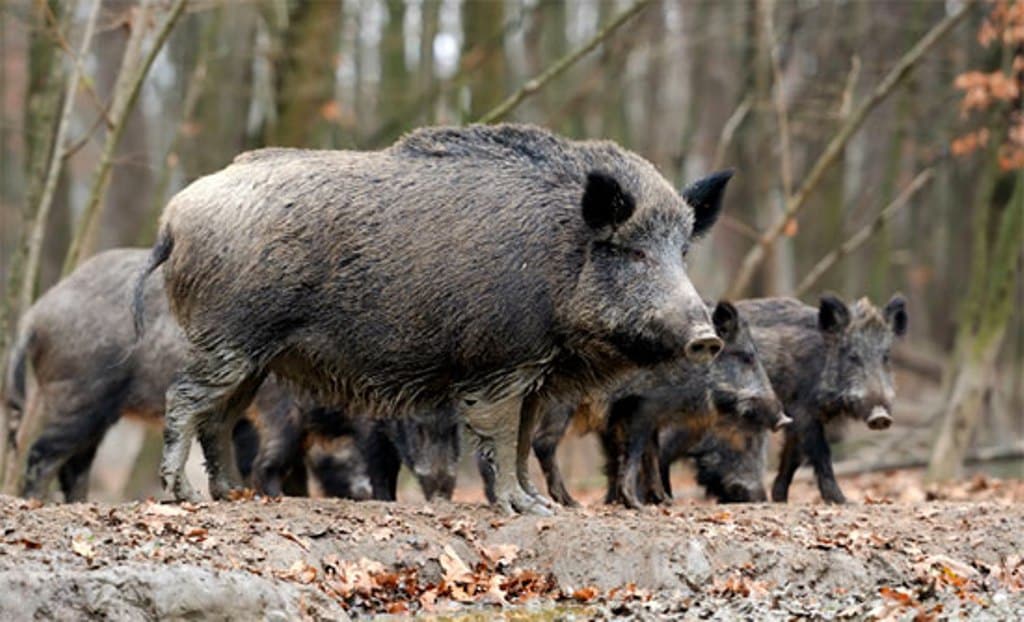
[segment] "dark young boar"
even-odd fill
[[[680,194],[647,161],[609,142],[572,142],[532,126],[498,125],[418,130],[382,151],[360,152],[269,149],[240,155],[230,167],[196,181],[173,198],[164,213],[149,268],[163,264],[171,307],[191,343],[191,358],[169,391],[162,475],[166,489],[177,499],[196,498],[182,472],[193,433],[203,448],[213,497],[222,498],[238,483],[224,466],[226,427],[240,414],[269,370],[282,375],[326,404],[340,404],[373,414],[427,412],[455,404],[496,469],[497,506],[504,511],[546,511],[545,500],[523,488],[529,477],[517,459],[521,403],[533,391],[548,399],[583,393],[633,369],[683,356],[699,362],[710,360],[721,347],[700,299],[686,275],[684,258],[693,240],[707,232],[717,218],[728,172],[699,181]]]
[[[768,438],[767,431],[740,424],[730,418],[720,417],[709,427],[701,428],[693,426],[671,426],[659,435],[659,464],[662,486],[666,493],[671,497],[670,466],[677,461],[686,458],[694,460],[698,485],[704,488],[707,496],[723,503],[761,502],[767,500],[763,479]]]
[[[533,447],[547,480],[549,494],[560,503],[572,506],[578,505],[568,492],[555,459],[556,449],[572,419],[580,430],[600,432],[607,463],[608,489],[606,503],[620,502],[638,508],[643,497],[657,503],[670,498],[661,483],[657,451],[659,430],[681,425],[690,435],[701,438],[714,432],[732,445],[745,435],[753,437],[767,428],[779,429],[789,423],[762,366],[748,328],[733,305],[723,301],[714,307],[712,317],[717,334],[724,341],[724,348],[715,360],[706,367],[680,362],[663,365],[638,375],[613,392],[608,401],[585,401],[575,408],[552,404],[547,408],[533,439]],[[717,487],[721,483],[708,477],[708,487]]]
[[[427,500],[438,496],[449,500],[454,490],[459,450],[458,421],[453,410],[427,415],[413,415],[404,418],[373,421],[348,415],[343,409],[295,408],[272,418],[264,417],[262,435],[268,441],[260,445],[253,469],[253,482],[256,489],[270,495],[306,496],[306,469],[308,461],[325,495],[352,498],[371,498],[388,501],[396,501],[398,474],[403,463],[414,474]],[[353,476],[365,472],[367,496],[359,497],[348,491],[356,488]],[[334,456],[318,447],[328,448],[339,445],[342,455]],[[352,451],[342,444],[347,439],[351,439]],[[355,469],[350,473],[343,467],[346,463]],[[358,457],[350,456],[351,452],[358,452]]]
[[[737,306],[749,321],[766,369],[776,391],[794,422],[787,430],[778,473],[772,487],[773,501],[785,502],[794,473],[805,458],[813,467],[822,499],[830,503],[844,503],[845,498],[835,478],[825,427],[845,417],[863,421],[872,429],[884,429],[890,426],[894,393],[889,356],[894,337],[905,335],[908,319],[904,298],[896,294],[881,311],[864,298],[850,307],[834,296],[825,295],[817,309],[793,299],[778,298],[741,301]]]
[[[660,432],[672,426],[685,426],[692,435],[703,436],[711,431],[720,419],[729,419],[732,425],[748,428],[752,431],[784,428],[791,423],[774,392],[746,323],[731,303],[721,302],[715,306],[712,317],[717,333],[725,344],[719,356],[703,370],[687,365],[664,366],[645,373],[614,393],[608,408],[602,442],[607,461],[608,489],[605,502],[618,502],[637,509],[646,497],[651,502],[665,502],[671,499],[662,485],[658,446]]]

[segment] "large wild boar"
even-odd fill
[[[228,168],[196,181],[174,197],[165,210],[149,269],[165,263],[166,286],[172,309],[192,345],[190,360],[169,392],[162,474],[165,487],[176,499],[196,498],[182,471],[195,433],[204,451],[212,495],[221,499],[237,484],[226,467],[228,429],[270,370],[325,402],[398,414],[456,405],[496,471],[497,506],[502,510],[547,512],[546,501],[523,487],[529,476],[517,466],[520,407],[526,394],[556,397],[586,391],[630,369],[682,356],[708,362],[721,347],[701,300],[687,277],[684,260],[693,240],[707,232],[716,219],[729,173],[713,175],[678,193],[646,160],[609,142],[571,141],[527,125],[419,129],[382,151],[364,152],[267,149],[240,155]]]
[[[835,296],[824,295],[818,309],[789,298],[754,299],[738,302],[737,306],[748,320],[769,377],[787,412],[794,420],[787,430],[778,473],[772,488],[773,501],[785,502],[794,473],[805,459],[813,466],[821,496],[828,503],[843,503],[845,499],[834,475],[826,428],[847,418],[862,421],[873,429],[886,429],[892,424],[892,408],[895,395],[891,374],[890,353],[894,338],[906,334],[908,319],[904,298],[895,294],[881,311],[864,298],[851,307]]]

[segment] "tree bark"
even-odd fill
[[[339,35],[341,28],[342,3],[337,1],[324,2],[296,2],[289,13],[289,22],[282,38],[282,48],[275,63],[276,101],[276,122],[270,127],[266,137],[266,144],[296,147],[314,147],[325,146],[320,141],[326,118],[331,117],[330,108],[324,108],[334,100],[335,62],[339,48]]]

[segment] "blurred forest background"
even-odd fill
[[[166,200],[193,179],[225,166],[239,151],[269,145],[346,149],[379,149],[413,127],[501,119],[539,124],[575,138],[610,138],[641,154],[679,185],[717,168],[736,167],[723,220],[690,263],[694,281],[707,296],[797,295],[813,305],[826,289],[883,303],[897,290],[908,297],[912,330],[896,354],[899,395],[895,427],[886,433],[851,433],[837,451],[850,470],[926,465],[935,480],[959,475],[963,461],[1024,477],[1024,258],[1024,2],[773,0],[337,0],[5,0],[0,9],[0,275],[4,290],[2,342],[9,343],[20,309],[84,257],[109,247],[149,245]],[[566,449],[567,471],[579,482],[598,477],[593,446],[576,444]],[[121,466],[142,435],[106,454]]]

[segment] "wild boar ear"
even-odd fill
[[[732,343],[736,338],[739,332],[739,315],[737,310],[733,304],[725,301],[720,301],[713,310],[712,319],[716,333],[727,343]]]
[[[610,226],[615,227],[629,219],[635,210],[635,200],[629,193],[624,190],[616,179],[606,172],[593,171],[588,174],[582,201],[582,215],[587,225],[593,229],[599,229]]]
[[[883,312],[885,319],[892,329],[894,334],[899,337],[905,336],[908,326],[908,315],[906,309],[906,303],[904,297],[900,294],[895,294],[886,305]]]
[[[843,301],[834,295],[830,294],[826,294],[821,297],[819,309],[818,324],[821,331],[828,333],[838,333],[843,331],[849,324],[851,320],[849,309]]]
[[[716,221],[720,212],[725,189],[734,172],[731,168],[723,171],[716,172],[692,183],[681,191],[682,198],[693,208],[695,217],[692,235],[696,238],[702,237],[709,231]]]

